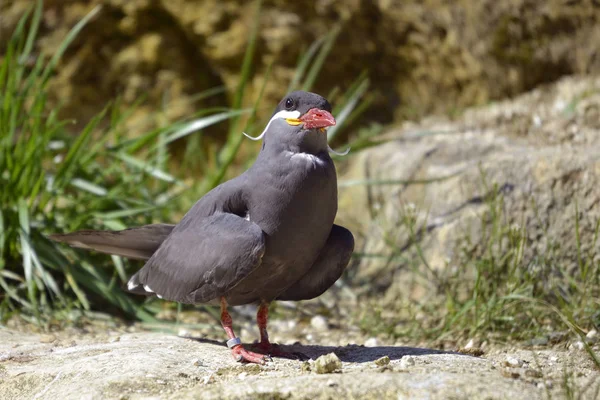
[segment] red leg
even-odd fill
[[[232,319],[230,315],[227,311],[227,302],[223,296],[221,299],[221,322],[229,340],[228,340],[227,344],[231,351],[233,356],[236,361],[240,362],[244,361],[252,363],[265,364],[268,357],[264,355],[248,351],[243,347],[240,340],[235,335],[232,325]]]
[[[256,319],[260,334],[260,342],[256,346],[259,351],[263,352],[276,357],[299,359],[308,359],[308,357],[300,353],[295,353],[285,352],[280,349],[279,345],[270,343],[267,330],[267,326],[269,309],[269,303],[261,302],[258,309]]]
[[[260,333],[260,341],[261,345],[271,346],[270,345],[267,329],[268,315],[269,311],[269,307],[268,303],[261,302],[260,306],[259,306],[256,318]]]

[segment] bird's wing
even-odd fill
[[[342,275],[350,260],[354,247],[354,239],[352,234],[348,229],[334,224],[329,237],[326,243],[312,267],[304,276],[278,296],[276,300],[291,300],[295,301],[312,299],[319,296],[334,284]]]
[[[175,225],[163,224],[153,224],[117,231],[104,231],[86,230],[65,234],[55,234],[48,236],[53,240],[68,244],[73,247],[85,249],[137,259],[148,260],[165,239],[171,232]]]
[[[199,201],[184,217],[140,271],[131,278],[127,289],[135,293],[154,294],[165,299],[191,304],[206,302],[224,295],[259,265],[265,250],[265,240],[263,232],[259,226],[243,218],[247,210],[243,195],[234,182],[229,181],[210,192]]]

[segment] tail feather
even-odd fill
[[[55,234],[48,236],[53,240],[68,244],[73,247],[87,249],[109,254],[123,256],[129,258],[145,260],[149,259],[171,232],[175,225],[165,224],[154,224],[118,231],[102,231],[86,230],[65,234]]]

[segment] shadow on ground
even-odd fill
[[[362,345],[351,344],[344,346],[331,346],[305,345],[297,343],[292,345],[279,345],[278,349],[284,352],[298,355],[297,359],[303,359],[302,355],[306,356],[306,359],[310,358],[315,359],[322,355],[328,354],[333,352],[344,362],[364,363],[374,361],[382,357],[387,356],[392,360],[398,360],[405,356],[415,356],[447,354],[459,355],[469,357],[463,354],[432,349],[412,347],[386,346],[366,347]],[[212,339],[195,337],[188,337],[183,338],[196,341],[200,343],[210,344],[226,348],[226,343]],[[252,344],[243,344],[249,349],[256,351]],[[290,358],[288,357],[283,357],[273,356],[273,358]]]

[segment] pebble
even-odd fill
[[[311,326],[317,331],[324,331],[328,330],[329,326],[328,322],[326,318],[320,315],[315,315],[311,320]]]
[[[318,357],[314,364],[313,370],[318,374],[325,374],[334,372],[342,369],[342,364],[338,356],[334,353],[330,353],[325,355]]]
[[[505,365],[509,367],[516,368],[520,367],[523,365],[523,361],[513,357],[509,356],[508,356],[505,361]]]
[[[57,339],[56,336],[49,334],[44,334],[46,335],[41,335],[39,341],[42,343],[52,343]]]
[[[109,339],[110,344],[111,343],[115,343],[120,341],[120,336],[115,336],[117,337],[113,337]]]
[[[407,368],[411,366],[415,365],[415,360],[413,356],[408,355],[403,357],[402,357],[400,361],[400,368],[406,369]]]
[[[536,369],[532,368],[527,368],[529,369],[525,369],[525,376],[533,378],[540,378],[543,376],[542,372]]]
[[[201,366],[202,364],[200,360],[200,359],[197,358],[192,360],[192,364],[195,366]]]
[[[552,356],[548,359],[552,362],[558,362],[559,360],[560,359],[556,356]]]
[[[466,345],[465,344],[464,349],[470,349],[474,348],[475,344],[473,339],[470,339]]]
[[[243,380],[248,376],[248,373],[247,372],[243,372],[238,375],[238,379]]]
[[[374,361],[374,363],[378,366],[385,366],[389,364],[390,363],[390,359],[389,356],[386,355]]]
[[[586,341],[589,343],[595,343],[597,340],[598,342],[598,331],[594,329],[591,329],[586,335]]]
[[[331,379],[329,379],[326,384],[328,385],[326,386],[333,387],[338,386],[338,384],[334,381]]]
[[[311,365],[308,361],[304,361],[301,366],[301,371],[304,372],[310,372],[311,370]]]
[[[569,347],[573,349],[579,350],[583,350],[584,348],[585,347],[583,342],[582,341],[579,341],[572,343]]]
[[[364,346],[367,347],[376,347],[380,344],[379,343],[376,337],[371,337],[364,342]]]
[[[183,329],[183,328],[178,331],[178,336],[181,337],[186,337],[190,336],[190,332],[186,329]]]

